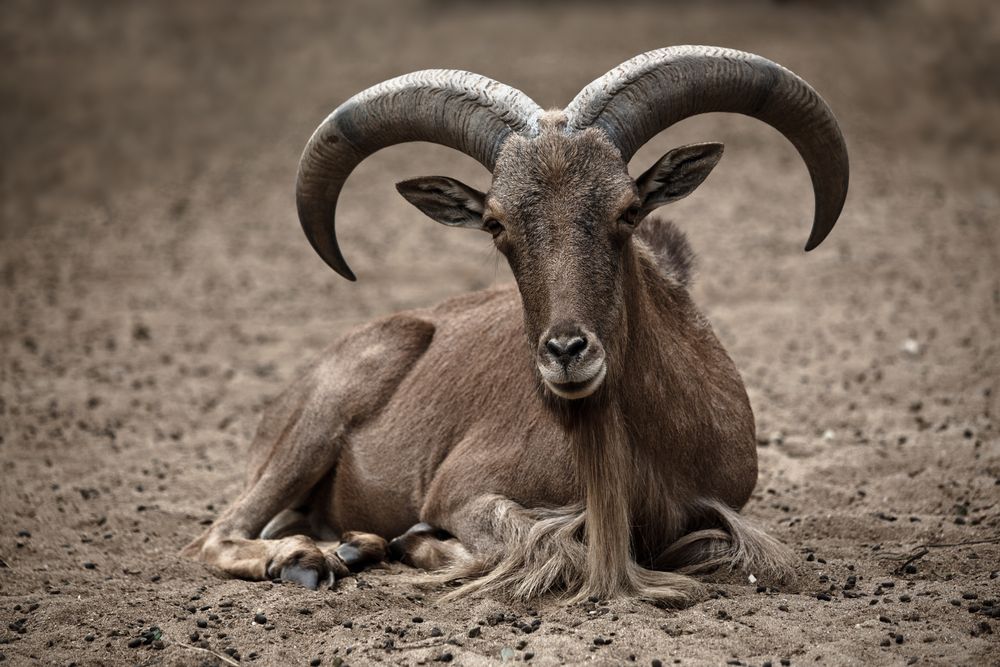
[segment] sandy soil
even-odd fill
[[[12,664],[337,664],[529,661],[533,663],[744,664],[999,664],[1000,528],[1000,226],[1000,19],[987,3],[653,3],[632,5],[444,2],[361,4],[39,2],[20,0],[0,7],[0,150],[0,657]],[[314,256],[297,225],[291,189],[299,151],[317,122],[347,96],[382,79],[423,67],[462,67],[506,81],[548,106],[564,105],[589,80],[641,50],[685,42],[719,44],[759,52],[796,70],[818,87],[840,116],[852,152],[853,184],[846,212],[831,238],[815,254],[802,255],[812,203],[807,176],[793,149],[769,128],[748,119],[717,115],[687,121],[651,142],[632,162],[636,174],[673,145],[696,140],[726,141],[726,158],[696,195],[672,208],[702,258],[695,293],[744,374],[758,420],[762,478],[746,511],[801,554],[796,587],[759,590],[741,578],[710,582],[710,597],[682,611],[631,601],[565,606],[549,600],[527,608],[483,599],[445,607],[402,566],[367,572],[328,591],[223,579],[176,555],[239,491],[245,447],[263,406],[337,333],[367,318],[511,279],[481,235],[446,230],[424,218],[394,193],[392,182],[419,174],[450,173],[484,187],[489,176],[472,161],[440,147],[403,145],[375,155],[351,177],[339,214],[340,240],[360,282],[342,282]]]

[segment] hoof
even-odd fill
[[[346,543],[341,545],[336,549],[335,553],[349,570],[353,572],[362,569],[365,564],[365,559],[361,550],[351,543]]]
[[[314,569],[295,564],[286,566],[281,569],[280,576],[282,580],[296,583],[312,590],[317,590],[319,586],[321,572]]]
[[[387,550],[389,559],[410,564],[406,559],[407,555],[422,539],[429,538],[443,541],[453,538],[451,534],[444,530],[437,528],[425,522],[421,522],[412,526],[403,534],[395,538],[388,543]]]
[[[393,539],[388,543],[387,552],[389,560],[394,561],[401,561],[406,553],[405,536],[401,536]]]

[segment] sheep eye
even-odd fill
[[[636,225],[639,220],[639,217],[641,212],[641,208],[638,204],[634,204],[627,209],[622,215],[620,219],[622,223],[632,226]]]
[[[493,218],[486,218],[483,223],[483,228],[495,238],[502,232],[504,231],[504,227],[500,222]]]

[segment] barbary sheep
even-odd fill
[[[626,62],[584,88],[564,110],[544,111],[518,90],[469,72],[430,69],[383,82],[342,103],[315,131],[301,158],[297,186],[298,215],[311,245],[336,272],[355,280],[337,245],[333,219],[340,190],[353,169],[375,150],[403,142],[430,141],[461,150],[493,172],[488,193],[439,175],[404,181],[396,187],[418,209],[444,225],[484,230],[509,263],[517,284],[456,297],[430,308],[388,316],[346,334],[268,409],[250,451],[250,475],[243,493],[184,553],[235,576],[251,579],[281,577],[313,588],[389,556],[465,583],[450,594],[486,593],[523,600],[556,591],[570,598],[630,596],[681,604],[697,593],[699,583],[689,575],[716,567],[743,567],[761,577],[780,577],[788,571],[788,550],[739,514],[757,482],[754,417],[740,375],[688,293],[691,250],[677,227],[648,217],[654,209],[689,195],[720,160],[723,145],[707,143],[672,149],[635,180],[626,171],[630,159],[649,138],[682,119],[705,112],[736,112],[760,119],[784,134],[797,148],[811,175],[817,208],[806,251],[819,245],[835,225],[847,194],[849,160],[834,114],[816,92],[795,74],[760,56],[722,48],[683,46],[650,51]]]

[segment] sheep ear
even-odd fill
[[[428,216],[438,222],[449,226],[483,229],[484,194],[454,179],[441,176],[429,176],[407,180],[396,184],[397,191],[408,201]]]
[[[705,179],[722,157],[724,144],[711,142],[683,146],[670,151],[663,156],[638,178],[636,183],[642,203],[641,208],[644,215],[659,207],[685,197],[695,190]]]

